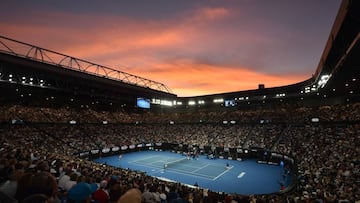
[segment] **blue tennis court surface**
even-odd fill
[[[203,188],[207,188],[213,191],[243,194],[267,194],[280,191],[280,182],[290,182],[284,179],[284,171],[283,167],[279,166],[264,164],[259,164],[254,160],[246,160],[242,161],[218,159],[212,160],[207,159],[205,156],[201,156],[197,159],[188,159],[184,156],[180,154],[164,151],[142,151],[124,154],[120,160],[118,156],[105,157],[93,161],[100,163],[105,163],[112,166],[123,168],[128,168],[134,170],[144,171],[147,175],[192,185],[196,183]]]
[[[149,167],[159,168],[160,169],[166,169],[160,172],[168,171],[181,173],[191,175],[208,179],[213,180],[218,178],[232,168],[231,166],[227,168],[226,165],[217,165],[215,161],[212,163],[206,162],[202,160],[189,158],[183,156],[181,157],[171,157],[164,155],[157,155],[153,156],[150,156],[146,158],[133,161],[128,163],[137,164]]]

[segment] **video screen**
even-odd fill
[[[139,108],[150,109],[150,100],[148,99],[141,98],[137,98],[137,107]]]
[[[225,100],[224,103],[225,103],[225,107],[232,107],[236,105],[235,100]]]

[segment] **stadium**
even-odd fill
[[[0,99],[0,202],[204,202],[360,202],[359,178],[360,174],[360,71],[360,1],[344,0],[341,4],[316,70],[310,79],[294,84],[269,88],[259,85],[259,89],[186,97],[179,97],[165,84],[41,47],[0,35],[0,88],[2,95]]]

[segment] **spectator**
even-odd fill
[[[90,203],[92,200],[92,194],[97,190],[98,186],[95,184],[89,184],[84,182],[80,182],[72,187],[69,191],[68,194],[68,198],[67,202],[70,203]]]

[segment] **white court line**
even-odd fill
[[[193,176],[199,178],[207,179],[208,180],[213,180],[213,176],[209,176],[202,174],[189,172],[181,170],[173,169],[166,169],[164,170],[172,173],[176,173],[184,175]]]
[[[166,169],[170,172],[172,172],[182,174],[186,174],[191,176],[198,177],[210,180],[215,180],[224,174],[234,166],[232,166],[214,178],[212,177],[214,176],[208,176],[204,174],[198,173],[195,172],[198,171],[210,165],[213,166],[210,164],[206,164],[206,165],[199,168],[196,167],[196,168],[196,170],[192,171],[188,171],[173,169]],[[160,157],[162,156],[158,156],[154,155],[156,156],[152,156],[142,159],[135,160],[127,163],[130,163],[140,165],[153,168],[162,169],[162,167],[160,166],[151,165],[158,162],[164,162],[164,158],[153,162],[145,163],[141,163],[141,161],[143,161],[151,159],[156,157]],[[195,168],[195,167],[191,166],[186,166],[190,168]],[[154,172],[153,174],[160,172],[159,170],[158,172]],[[165,160],[169,160],[170,159],[165,159]],[[140,160],[140,164],[139,162]],[[216,166],[215,164],[214,166]]]
[[[170,159],[172,161],[177,159],[169,158],[165,158],[164,160],[164,157],[155,155],[154,156],[150,156],[146,158],[142,159],[138,159],[133,161],[127,162],[130,163],[136,163],[140,161],[146,161],[153,158],[162,158],[159,160],[157,160],[153,162],[147,161],[151,163],[162,162],[169,162]]]
[[[161,163],[161,164],[169,162],[170,159],[172,161],[177,159],[171,158],[165,158],[164,160],[164,157],[155,155],[154,156],[150,156],[146,158],[142,159],[138,159],[127,163],[142,165],[143,166],[158,168],[162,168],[162,166],[157,166],[156,163]],[[159,159],[161,160],[157,159],[154,161],[149,161],[149,159],[153,159],[154,158],[161,158]],[[144,161],[147,163],[142,163],[140,162]],[[155,165],[155,166],[153,165],[154,163]]]
[[[242,178],[246,173],[245,172],[241,172],[237,177],[238,178]]]
[[[231,167],[227,169],[223,172],[213,179],[214,180],[215,180],[220,177],[227,172],[233,168],[233,166],[231,166]]]
[[[195,170],[199,168],[198,166],[194,166],[190,164],[192,163],[185,163],[182,165],[188,168],[195,169]]]
[[[156,166],[142,163],[137,163],[135,162],[133,163],[132,164],[144,166],[151,168],[159,169],[163,169],[162,168],[161,166],[154,165]]]
[[[206,164],[206,165],[196,169],[197,170],[191,171],[193,173],[198,171],[210,165],[211,164]]]

